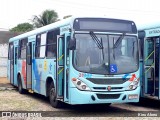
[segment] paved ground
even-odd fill
[[[104,117],[109,116],[113,117],[118,116],[133,116],[138,117],[138,112],[139,113],[141,113],[145,111],[150,112],[154,112],[160,113],[160,101],[146,99],[142,99],[142,102],[140,103],[128,104],[112,104],[112,105],[108,107],[104,105],[78,105],[74,106],[66,105],[61,109],[56,109],[50,106],[49,101],[47,98],[41,95],[28,93],[26,94],[19,94],[17,90],[16,89],[12,90],[4,89],[6,90],[0,90],[0,111],[51,111],[52,116],[63,116],[78,117],[76,116],[83,117],[90,117],[88,116],[95,117]],[[3,80],[0,79],[0,86],[4,88],[3,84],[4,85],[2,81],[5,80],[5,78],[3,78]],[[11,86],[6,80],[5,83],[8,84],[4,87],[12,87]]]

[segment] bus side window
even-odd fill
[[[9,43],[9,47],[8,54],[8,59],[11,60],[12,51],[11,48],[13,47],[13,43]]]
[[[41,43],[40,44],[41,40],[41,35],[37,35],[36,37],[36,41],[35,52],[35,57],[39,57],[40,55],[40,47],[39,47]]]
[[[19,40],[21,41],[20,44],[19,57],[19,58],[24,59],[26,58],[26,47],[28,40],[28,38],[23,38],[25,39]]]
[[[60,30],[58,29],[54,29],[56,30],[49,31],[47,34],[47,38],[46,53],[46,57],[51,58],[56,57],[57,49],[57,35],[61,34],[60,33]]]
[[[44,58],[45,56],[46,40],[46,33],[42,33],[44,34],[40,34],[36,36],[36,42],[35,55],[36,58]]]

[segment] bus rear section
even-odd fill
[[[21,35],[11,39],[10,41],[9,54],[9,58],[8,62],[10,67],[9,68],[8,75],[10,80],[13,85],[18,86],[20,94],[24,90],[29,90],[32,92],[38,93],[43,95],[49,97],[51,105],[54,107],[60,107],[62,102],[74,105],[77,104],[97,104],[101,103],[105,104],[116,103],[137,102],[139,101],[140,87],[139,76],[140,78],[139,69],[139,52],[136,24],[132,21],[103,18],[81,17],[75,18],[73,17],[38,29]]]
[[[160,63],[160,55],[159,57],[160,49],[160,25],[156,25],[152,26],[145,26],[143,29],[139,30],[139,36],[141,47],[141,58],[140,62],[141,70],[141,86],[142,84],[141,92],[141,96],[144,97],[155,99],[159,100],[160,98],[160,71],[159,67]]]

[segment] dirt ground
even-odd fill
[[[63,110],[67,117],[69,113],[65,113],[66,110],[67,112],[71,111],[73,115],[70,116],[81,116],[83,117],[83,115],[90,116],[106,116],[102,119],[104,120],[106,119],[107,115],[113,116],[117,116],[123,114],[127,116],[128,116],[128,111],[150,111],[148,112],[155,111],[159,111],[160,109],[160,102],[152,101],[146,101],[142,104],[113,104],[109,107],[102,107],[102,108],[97,106],[95,107],[96,109],[92,106],[71,106],[67,105],[66,107],[59,109],[58,109],[51,107],[51,106],[48,99],[42,95],[29,93],[23,94],[19,94],[17,90],[16,89],[12,90],[14,89],[8,90],[9,89],[4,90],[0,90],[0,111],[52,111],[53,113],[57,111],[57,112],[61,114]],[[8,82],[6,78],[0,78],[0,85],[3,86],[7,84],[9,85],[9,80]],[[100,120],[100,118],[92,117],[91,118],[93,118],[90,120]],[[110,120],[119,119],[115,117],[114,117],[113,118],[109,118]],[[74,117],[72,118],[68,118],[74,120],[76,119]],[[80,117],[76,118],[79,119],[84,120]],[[151,102],[155,104],[151,105]],[[144,119],[142,120],[147,120],[148,118]],[[61,120],[61,118],[57,118],[60,120]],[[65,118],[63,120],[67,118],[66,116]],[[125,119],[123,118],[122,118],[123,120]],[[65,115],[61,115],[64,116],[65,116]]]
[[[8,78],[0,78],[0,88],[6,88],[6,89],[1,89],[0,90],[0,111],[9,110],[22,110],[31,111],[29,110],[36,111],[52,111],[59,110],[52,107],[51,106],[48,99],[45,97],[41,95],[37,94],[28,93],[24,94],[19,94],[17,88],[14,87],[9,83],[10,81],[6,79]],[[146,105],[142,106],[138,106],[130,107],[134,105],[124,104],[114,104],[111,106],[118,108],[133,111],[157,111],[157,109],[150,107],[146,108],[145,109]],[[158,104],[160,105],[160,101]],[[12,89],[7,89],[8,88],[10,88]],[[159,106],[158,109],[159,111]]]
[[[3,84],[10,83],[9,79],[8,81],[6,77],[1,77],[0,80],[0,84]]]
[[[16,87],[13,91],[13,89],[9,90],[5,89],[6,90],[2,90],[0,89],[0,111],[9,111],[7,110],[11,111],[14,110],[19,111],[23,110],[30,111],[30,110],[35,111],[53,111],[53,110],[55,111],[53,107],[50,106],[48,99],[42,96],[37,94],[33,95],[30,93],[23,94],[19,94],[17,90],[16,91]],[[6,79],[8,78],[0,78],[0,88],[1,88],[9,88],[14,87],[9,83],[10,81]]]
[[[29,94],[30,93],[26,94],[22,95],[23,94],[19,94],[17,90],[12,90],[10,91],[6,90],[4,91],[0,91],[0,111],[25,111],[23,110],[28,111],[51,111],[55,110],[54,108],[50,106],[49,102],[46,97],[46,101],[44,96],[41,101],[41,98],[38,99],[38,95],[33,98],[33,95]]]
[[[7,78],[3,77],[1,77],[0,80],[0,90],[3,89],[13,88],[13,87],[10,83],[10,82]]]

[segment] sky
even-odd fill
[[[0,0],[0,29],[8,30],[16,26],[17,24],[26,22],[30,22],[33,17],[33,15],[40,15],[44,10],[48,9],[55,10],[58,14],[60,19],[67,15],[86,16],[103,16],[109,18],[116,18],[120,19],[133,20],[137,25],[137,26],[154,23],[160,23],[160,0]]]

